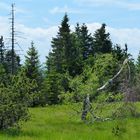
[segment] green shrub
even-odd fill
[[[59,95],[59,99],[61,103],[65,104],[74,103],[75,102],[74,98],[74,94],[69,92],[65,93],[61,93],[63,94]]]
[[[11,84],[6,85],[2,83],[0,85],[0,129],[6,129],[15,125],[18,125],[20,121],[26,121],[28,118],[29,117],[28,112],[28,105],[30,104],[31,100],[30,94],[32,94],[32,90],[34,87],[35,86],[32,81],[29,80],[25,75],[24,71],[22,71],[16,76],[11,76]]]
[[[138,110],[138,109],[134,103],[130,102],[126,102],[122,104],[120,104],[120,106],[112,113],[112,117],[115,118],[120,118],[135,117],[139,117],[140,115],[139,111]]]
[[[27,120],[28,116],[28,112],[27,105],[23,100],[19,101],[20,97],[18,93],[14,92],[13,91],[10,86],[6,87],[4,87],[1,83],[0,90],[0,129],[6,129],[14,125],[17,125],[19,121],[24,120],[24,121]]]
[[[92,99],[95,98],[97,91],[98,86],[99,88],[99,83],[98,78],[92,70],[92,68],[86,67],[82,74],[74,78],[70,81],[70,87],[72,91],[74,100],[76,101],[74,102],[80,102],[84,100],[82,99],[86,96],[85,95],[89,94]]]
[[[101,92],[99,96],[96,97],[96,101],[99,102],[118,102],[123,100],[123,94],[121,93],[114,94],[113,92],[106,92],[108,93],[104,92]]]

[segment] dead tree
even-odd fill
[[[0,39],[0,64],[3,64],[4,62],[4,51],[5,51],[4,47],[3,36],[1,36]]]
[[[83,109],[81,119],[84,121],[86,121],[86,117],[89,111],[92,115],[93,116],[92,110],[92,106],[90,102],[90,97],[88,93],[83,102]]]
[[[96,118],[100,118],[96,116],[95,116],[93,111],[92,110],[91,102],[90,101],[90,97],[88,93],[85,97],[84,102],[83,100],[83,105],[81,118],[84,122],[85,121],[87,116],[88,112],[91,113],[92,117]],[[116,73],[117,74],[112,77],[114,78],[109,79],[105,84],[97,89],[97,92],[99,92],[105,89],[106,87],[107,89],[107,86],[115,80],[121,73],[124,69],[125,66],[127,66],[129,71],[129,75],[128,79],[130,80],[130,68],[128,62],[130,61],[127,59],[125,59],[120,70]]]
[[[14,39],[15,35],[15,31],[14,28],[15,30],[14,23],[14,4],[12,4],[12,19],[11,17],[12,25],[11,29],[12,33],[11,31],[12,37],[11,41],[12,39],[12,69],[11,73],[14,74],[15,63],[14,62],[14,43],[15,45]]]

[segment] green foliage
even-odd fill
[[[22,97],[20,98],[24,99],[25,97],[25,101],[28,101],[28,106],[32,106],[43,105],[43,102],[45,105],[44,101],[45,102],[44,96],[41,92],[37,90],[38,88],[38,86],[36,80],[32,80],[27,77],[26,74],[26,70],[24,69],[22,69],[17,76],[15,76],[13,81],[12,82],[13,85],[16,85],[16,87],[13,87],[13,90],[16,90],[14,91],[20,93],[20,97],[22,93]],[[28,97],[25,96],[27,95]],[[28,99],[29,97],[29,101]]]
[[[17,125],[21,121],[26,121],[28,118],[28,106],[33,106],[38,105],[38,102],[40,105],[44,105],[45,100],[43,94],[35,90],[38,88],[36,81],[31,79],[27,78],[26,74],[25,69],[22,68],[20,72],[17,75],[13,76],[10,77],[11,81],[10,79],[11,82],[7,84],[5,82],[1,82],[0,87],[0,129],[6,129],[12,126]]]
[[[83,65],[84,65],[82,53],[82,48],[79,38],[76,34],[77,33],[72,33],[71,36],[72,43],[71,46],[71,51],[69,57],[70,61],[68,71],[70,76],[75,77],[76,75],[80,75],[82,73],[83,69]]]
[[[72,43],[70,31],[70,27],[68,21],[69,23],[68,15],[67,17],[66,13],[61,23],[61,27],[60,25],[58,34],[56,38],[53,38],[52,43],[52,53],[50,53],[49,59],[52,59],[50,60],[52,64],[49,66],[53,66],[49,69],[54,70],[59,73],[64,73],[69,69],[70,65],[71,57],[70,57],[72,50],[71,52],[72,47]]]
[[[110,34],[108,33],[106,33],[106,25],[104,24],[102,24],[101,28],[96,31],[95,32],[94,37],[94,41],[95,53],[111,53],[112,51],[112,43],[110,38]]]
[[[120,118],[135,117],[139,117],[140,115],[140,114],[137,107],[134,103],[130,102],[126,102],[124,103],[113,112],[112,115],[113,118]]]
[[[109,102],[107,103],[114,102],[121,102],[123,100],[124,96],[122,93],[119,93],[115,94],[112,92],[102,92],[96,97],[96,101],[100,103],[105,102]]]
[[[26,75],[30,80],[34,82],[35,87],[32,89],[32,93],[34,93],[30,95],[32,99],[32,102],[30,106],[36,106],[45,104],[45,96],[41,93],[42,87],[43,77],[41,71],[39,59],[38,52],[34,46],[34,43],[32,42],[28,52],[27,53],[26,59],[25,62],[25,67],[24,65]]]
[[[59,95],[59,99],[61,103],[65,104],[69,104],[77,102],[75,100],[75,96],[73,92],[72,93],[68,92],[64,93],[63,93]],[[82,95],[81,98],[79,94],[79,97],[78,97],[80,101],[82,99]]]
[[[8,50],[5,48],[3,36],[1,36],[0,39],[0,65],[3,65],[4,68],[6,73],[9,74],[11,74],[12,73],[12,69],[13,69],[13,74],[19,73],[18,72],[18,71],[21,65],[20,63],[20,59],[19,54],[18,56],[14,50],[13,55],[12,54],[12,50]],[[12,64],[12,58],[14,62],[13,63],[13,67]]]
[[[118,61],[114,58],[112,54],[104,54],[102,55],[98,55],[96,58],[94,66],[94,70],[97,76],[99,77],[100,85],[103,85],[106,81],[114,76],[118,70]]]
[[[7,78],[9,78],[9,75],[7,75],[4,67],[1,63],[0,65],[0,83],[3,83],[5,85],[9,83],[11,81]]]
[[[25,66],[24,66],[26,71],[26,75],[29,79],[33,80],[37,80],[36,81],[39,86],[41,84],[42,76],[41,78],[40,68],[40,64],[39,59],[38,52],[34,46],[34,44],[32,41],[31,46],[28,51],[26,56],[24,57],[26,58],[25,61]]]
[[[59,28],[59,29],[58,33],[56,37],[52,39],[52,52],[50,52],[48,57],[47,58],[47,67],[48,73],[52,71],[56,71],[58,73],[66,73],[68,72],[70,76],[74,76],[73,77],[79,74],[81,74],[82,70],[83,62],[82,54],[82,50],[81,41],[77,33],[71,33],[70,30],[69,20],[67,15],[65,15],[63,19]]]
[[[136,101],[140,99],[140,85],[139,87],[140,79],[140,55],[139,55],[135,66],[134,63],[130,58],[130,54],[127,53],[127,45],[125,45],[125,49],[121,49],[122,46],[116,45],[112,49],[112,42],[110,38],[110,34],[106,32],[106,25],[102,24],[101,28],[95,31],[94,37],[90,34],[86,24],[81,25],[77,24],[73,33],[70,29],[68,14],[65,14],[56,37],[52,39],[52,50],[47,57],[45,79],[43,79],[43,75],[40,64],[38,52],[34,46],[33,41],[27,53],[23,70],[20,64],[20,58],[14,51],[14,76],[10,75],[12,68],[12,50],[5,51],[3,37],[0,38],[0,129],[5,129],[17,125],[22,121],[26,121],[28,118],[28,106],[32,107],[40,105],[45,105],[46,103],[50,105],[63,103],[67,104],[82,102],[85,95],[89,94],[92,100],[96,99],[99,104],[105,102],[106,106],[111,106],[115,102],[121,102],[125,95],[127,99],[132,98],[128,101]],[[112,114],[114,118],[135,117],[139,116],[137,109],[132,103],[125,103],[119,106]],[[131,69],[130,73],[132,77],[130,83],[128,80],[128,68],[125,67],[120,77],[110,82],[110,84],[104,92],[100,93],[96,90],[116,74],[125,58],[129,58],[129,64]],[[57,128],[59,123],[66,125],[66,123],[62,121],[65,115],[64,111],[59,114],[58,113],[54,106],[53,115],[49,119],[45,119],[54,125],[56,122]],[[109,114],[114,108],[110,107],[105,108],[103,105],[104,113],[108,118]],[[121,131],[119,125],[113,128],[113,134],[118,135]],[[95,113],[100,111],[102,114],[102,110],[97,106]],[[53,118],[61,117],[60,123]],[[76,123],[81,127],[81,124],[76,119]],[[43,117],[42,112],[39,113],[40,117]],[[92,139],[91,135],[88,135],[88,139]],[[74,121],[73,119],[68,126],[70,126]],[[40,126],[45,125],[44,121]],[[80,138],[84,140],[84,135]],[[65,111],[69,110],[66,106]],[[45,117],[49,115],[50,111]],[[42,122],[42,119],[38,120]]]
[[[127,48],[128,50],[127,45],[125,45],[125,49],[122,49],[120,45],[116,44],[113,49],[113,51],[112,49],[113,55],[118,61],[123,62],[125,59],[126,58],[130,55],[128,54],[127,53]]]
[[[0,85],[0,129],[6,129],[12,126],[16,125],[21,121],[26,121],[28,117],[28,109],[27,107],[30,101],[29,97],[29,93],[32,87],[33,87],[32,82],[30,82],[28,78],[24,75],[23,71],[22,71],[16,76],[11,77],[11,84],[5,86],[2,82]]]
[[[50,52],[46,62],[47,68],[46,78],[44,87],[47,95],[51,95],[51,101],[53,97],[56,103],[63,99],[74,101],[81,101],[85,94],[90,94],[94,97],[96,93],[97,88],[101,86],[111,78],[118,72],[119,68],[119,64],[122,64],[123,59],[127,56],[127,47],[125,51],[118,46],[113,49],[112,44],[109,33],[106,33],[106,25],[102,24],[101,28],[96,31],[93,37],[89,32],[86,25],[84,23],[81,27],[78,23],[75,29],[75,33],[70,31],[69,19],[66,13],[60,25],[58,33],[56,37],[52,39],[52,52]],[[120,81],[117,80],[112,82],[114,83],[110,83],[110,86],[108,90],[112,92],[110,100],[116,100],[113,94],[119,92],[119,85]],[[71,78],[64,78],[67,72]],[[67,84],[63,84],[62,80]]]
[[[117,120],[117,122],[116,122],[114,127],[112,128],[112,132],[114,136],[121,137],[127,132],[127,128],[126,124],[127,124],[126,120]]]
[[[80,24],[77,24],[75,34],[76,32],[77,38],[78,42],[79,40],[80,45],[81,46],[79,46],[81,50],[82,60],[86,60],[89,56],[94,56],[95,53],[94,50],[93,38],[89,32],[86,25],[84,24],[81,26],[78,25]]]
[[[50,73],[47,77],[44,82],[44,87],[43,92],[46,96],[47,105],[48,104],[56,104],[60,103],[59,96],[64,90],[64,88],[62,86],[62,75],[58,73],[54,72]]]
[[[5,59],[4,64],[6,72],[6,73],[11,74],[12,70],[12,50],[9,50],[5,52]],[[13,56],[14,58],[14,65],[13,70],[14,74],[18,73],[18,69],[19,70],[21,66],[20,62],[20,58],[16,53],[15,51]]]
[[[84,96],[88,94],[92,96],[93,99],[96,95],[97,91],[96,91],[99,85],[98,78],[94,73],[91,68],[87,67],[84,70],[84,71],[81,75],[74,78],[70,81],[70,88],[72,92],[71,93],[73,96],[73,101],[78,102],[83,100]]]

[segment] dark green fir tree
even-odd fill
[[[98,53],[111,53],[112,49],[112,43],[110,38],[110,34],[108,33],[106,33],[106,24],[102,24],[101,28],[97,30],[96,31],[94,35],[94,42],[95,52]]]

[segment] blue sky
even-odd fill
[[[42,62],[44,62],[46,56],[51,49],[50,44],[52,36],[55,36],[57,32],[57,27],[60,23],[65,12],[67,12],[69,16],[71,26],[75,25],[77,22],[82,23],[87,23],[88,26],[91,33],[94,33],[95,30],[100,27],[101,23],[106,23],[108,27],[107,29],[110,33],[114,44],[117,43],[123,46],[125,42],[128,43],[129,50],[134,56],[136,58],[139,50],[140,50],[140,0],[12,0],[0,0],[0,23],[0,29],[2,28],[0,35],[8,36],[7,26],[9,26],[8,19],[10,11],[10,7],[11,3],[16,3],[16,20],[17,30],[23,32],[23,36],[26,36],[28,39],[24,40],[19,39],[20,42],[25,54],[25,53],[30,45],[30,40],[35,40],[36,45],[39,50],[40,57]]]
[[[101,23],[105,22],[108,26],[110,26],[118,28],[140,28],[140,1],[138,0],[12,0],[14,1],[8,0],[1,0],[1,3],[9,5],[13,2],[14,3],[15,3],[17,8],[21,10],[20,14],[18,14],[19,19],[21,19],[23,23],[29,26],[34,27],[48,27],[59,24],[64,14],[64,12],[68,12],[72,24],[74,24],[77,22],[82,22],[80,23],[87,22],[85,23],[97,22]],[[2,11],[6,8],[1,6],[0,11],[2,14],[0,15],[8,15],[7,11]]]

